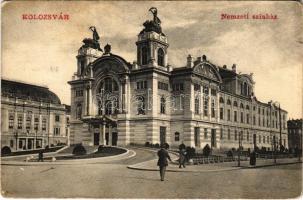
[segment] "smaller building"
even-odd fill
[[[289,149],[302,149],[302,119],[292,119],[287,121],[288,131],[288,135]]]
[[[16,81],[1,79],[1,149],[9,147],[12,152],[14,151],[31,150],[59,145],[63,145],[68,144],[69,127],[68,124],[68,116],[66,113],[68,106],[61,104],[61,102],[57,95],[48,89],[47,87]]]

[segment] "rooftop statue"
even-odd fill
[[[98,34],[95,26],[92,26],[88,28],[93,32],[93,40],[98,41],[100,38]]]
[[[93,33],[93,39],[89,38],[85,38],[83,41],[84,43],[83,47],[90,47],[95,49],[99,49],[98,50],[103,52],[103,51],[100,47],[99,38],[100,40],[100,38],[95,26],[90,26],[89,28]]]
[[[153,20],[156,24],[160,26],[161,22],[161,21],[157,16],[157,8],[153,7],[152,6],[149,10],[153,15],[154,16]]]
[[[144,32],[149,32],[153,31],[162,35],[165,35],[162,32],[161,24],[161,20],[158,18],[157,13],[157,8],[153,7],[152,6],[149,10],[153,15],[153,20],[148,20],[143,24],[145,28],[141,31],[141,33]]]

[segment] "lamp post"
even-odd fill
[[[35,136],[34,149],[37,149],[37,136],[38,128],[36,128],[35,132]]]
[[[16,142],[16,151],[19,149],[17,148],[18,146],[17,142],[18,144],[18,131],[16,130],[14,131],[14,135]]]
[[[239,138],[238,142],[239,140],[238,154],[238,166],[240,166],[240,160],[241,146],[241,141],[242,131],[240,131],[239,134]]]

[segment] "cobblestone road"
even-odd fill
[[[102,164],[95,164],[43,166],[10,166],[2,165],[2,179],[2,195],[9,197],[83,197],[106,198],[292,198],[301,194],[302,182],[301,164],[295,164],[271,167],[251,169],[244,169],[229,171],[202,173],[168,172],[166,175],[166,181],[160,182],[158,172],[154,171],[145,171],[131,170],[126,168],[126,164],[132,164],[138,161],[144,161],[155,155],[145,151],[137,151],[137,160],[134,158],[114,163]]]

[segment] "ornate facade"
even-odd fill
[[[244,149],[258,147],[273,148],[274,141],[279,142],[281,129],[282,144],[287,147],[287,131],[286,126],[287,112],[281,109],[281,117],[278,116],[278,109],[272,102],[264,103],[257,100],[254,93],[254,83],[252,74],[240,74],[236,72],[236,64],[230,70],[225,66],[218,66],[210,62],[205,55],[194,59],[190,54],[185,60],[186,65],[182,67],[170,66],[168,62],[168,49],[169,45],[166,35],[162,32],[161,23],[156,10],[152,10],[154,15],[154,19],[145,21],[143,30],[139,33],[137,43],[137,62],[130,63],[121,57],[112,53],[110,44],[104,47],[104,53],[94,45],[98,41],[94,39],[83,39],[83,46],[79,49],[77,57],[78,64],[77,71],[70,82],[71,88],[71,144],[82,143],[86,145],[120,145],[152,143],[162,143],[166,142],[173,146],[183,143],[187,145],[202,149],[207,143],[213,148],[223,149],[232,148],[237,148],[240,144]]]
[[[61,104],[60,100],[57,95],[52,92],[45,87],[9,80],[1,79],[1,148],[8,147],[12,151],[32,150],[60,144],[68,144],[68,128],[66,118],[66,105]]]

